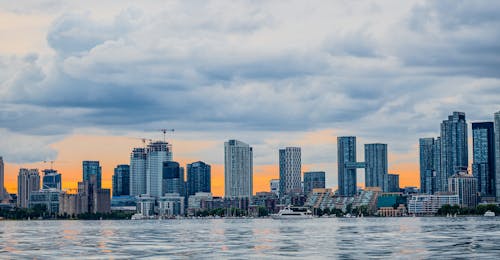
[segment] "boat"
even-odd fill
[[[495,213],[489,210],[485,212],[484,215],[486,217],[494,217],[495,215]]]
[[[312,213],[308,208],[304,207],[297,207],[287,206],[276,214],[272,214],[271,217],[274,219],[304,219],[313,218]]]

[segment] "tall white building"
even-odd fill
[[[147,193],[146,184],[146,157],[147,159],[146,152],[146,148],[134,148],[130,156],[130,196],[138,196]]]
[[[471,175],[466,172],[459,172],[450,177],[448,181],[448,191],[459,196],[460,207],[475,208],[477,205],[477,179],[475,176]]]
[[[149,144],[146,150],[147,155],[146,164],[146,192],[151,196],[156,197],[160,197],[164,195],[162,181],[163,183],[163,162],[172,161],[172,149],[171,145],[166,142],[161,141],[157,141]]]
[[[19,170],[18,181],[18,190],[17,203],[18,207],[23,208],[28,208],[30,199],[30,196],[33,191],[38,191],[40,188],[40,177],[38,169],[28,169],[22,168]]]
[[[279,155],[280,189],[280,197],[293,193],[301,193],[301,147],[287,147],[279,150]]]
[[[496,200],[500,202],[500,111],[499,111],[494,114],[494,132],[495,154],[495,169],[496,167],[495,180]]]
[[[224,144],[225,154],[225,166],[224,170],[225,176],[225,198],[247,198],[251,199],[253,194],[253,152],[252,147],[245,143],[237,140],[229,140]]]

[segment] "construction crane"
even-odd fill
[[[166,142],[166,133],[168,132],[172,132],[172,133],[176,130],[174,129],[160,129],[160,130],[163,134],[163,141]]]
[[[52,170],[55,168],[53,167],[55,162],[54,160],[49,161],[45,161],[45,160],[42,162],[46,163],[50,163],[51,167],[49,168]]]

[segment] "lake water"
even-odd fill
[[[241,259],[312,258],[316,259],[333,258],[404,258],[409,259],[432,258],[500,258],[500,218],[472,217],[442,218],[408,218],[315,219],[305,220],[240,219],[211,219],[124,221],[0,221],[0,258],[37,258],[41,259],[62,258],[149,258],[171,258],[175,259],[196,258],[237,258]]]

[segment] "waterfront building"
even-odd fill
[[[28,208],[29,204],[30,196],[33,191],[38,191],[40,188],[40,177],[38,169],[30,169],[20,168],[18,176],[18,189],[17,202],[17,206],[21,208]]]
[[[134,148],[130,156],[130,186],[129,190],[131,196],[138,196],[142,194],[147,194],[146,184],[147,180],[146,175],[146,167],[147,163],[146,162],[147,156],[145,148]]]
[[[388,187],[387,192],[398,192],[400,191],[399,180],[399,175],[397,174],[389,174],[387,175],[388,183]]]
[[[61,192],[59,196],[59,214],[62,214],[61,215],[65,214],[69,216],[76,216],[83,213],[87,213],[88,211],[88,199],[85,195],[80,193],[76,194],[70,194],[65,192]]]
[[[419,138],[419,155],[420,177],[420,189],[421,193],[426,194],[433,194],[435,190],[436,184],[436,178],[437,170],[435,156],[436,143],[436,139],[432,138]]]
[[[83,161],[83,181],[87,181],[90,180],[90,176],[94,175],[96,176],[97,184],[97,188],[101,188],[102,178],[102,169],[100,165],[99,161]]]
[[[208,201],[212,201],[213,198],[212,193],[208,192],[198,192],[194,195],[190,195],[188,199],[188,207],[187,211],[188,215],[193,216],[197,212],[208,209],[207,208],[207,203]]]
[[[230,140],[224,143],[225,165],[224,169],[225,185],[225,198],[244,198],[251,199],[253,194],[253,149],[246,143],[236,140]]]
[[[277,195],[275,196],[279,196],[279,179],[271,179],[270,182],[270,191],[275,194]]]
[[[468,169],[468,143],[467,124],[464,112],[452,112],[454,113],[441,123],[441,165],[440,178],[441,182],[438,191],[448,191],[448,178],[460,171]]]
[[[60,189],[51,188],[49,189],[44,189],[36,191],[33,191],[30,193],[29,208],[33,208],[39,206],[41,206],[45,208],[49,214],[58,214],[60,205],[59,204],[59,198],[61,191]]]
[[[88,176],[88,180],[84,180],[83,182],[78,182],[78,193],[86,199],[87,203],[87,208],[82,209],[82,213],[109,213],[111,204],[110,200],[111,196],[111,189],[101,189],[98,183],[96,174],[91,174]]]
[[[163,163],[162,182],[162,194],[166,194],[175,193],[184,196],[184,168],[180,167],[179,163],[171,161],[167,161]]]
[[[6,199],[8,196],[7,192],[4,185],[4,165],[3,158],[4,157],[0,156],[0,202],[1,204],[2,200]]]
[[[164,216],[168,217],[175,216],[184,215],[184,197],[177,193],[166,193],[166,194],[158,199],[158,215],[160,216]]]
[[[299,193],[302,191],[301,186],[301,147],[287,147],[283,149],[279,149],[279,170],[280,182],[279,180],[280,188],[280,198],[282,198],[293,193]]]
[[[388,190],[387,183],[388,165],[387,148],[387,144],[374,143],[376,144],[365,144],[364,149],[365,147],[365,187],[380,187],[382,191],[386,192]]]
[[[137,198],[134,196],[129,196],[125,195],[123,196],[113,196],[111,200],[111,211],[134,212],[135,214],[136,210],[137,202]]]
[[[128,165],[118,165],[114,170],[114,174],[112,177],[112,186],[113,194],[112,192],[113,197],[118,196],[125,196],[130,195],[130,166]]]
[[[473,153],[472,172],[473,176],[477,178],[478,182],[478,192],[483,196],[495,196],[495,160],[494,137],[494,122],[480,122],[478,123],[472,123],[473,143]]]
[[[470,208],[475,208],[477,205],[477,178],[471,175],[466,172],[459,172],[450,177],[448,183],[448,192],[459,195],[459,203],[461,207]]]
[[[62,181],[61,174],[56,171],[58,170],[50,169],[46,169],[44,170],[43,171],[44,175],[42,181],[42,189],[54,189],[61,190],[62,186]]]
[[[325,172],[323,171],[312,171],[308,172],[304,172],[304,194],[307,196],[311,193],[313,189],[320,188],[325,188]]]
[[[156,200],[155,197],[145,194],[137,196],[137,213],[147,217],[152,216],[155,214],[155,204]]]
[[[436,194],[432,195],[426,194],[424,195],[412,195],[408,201],[408,213],[418,215],[425,215],[436,214],[441,207],[445,205],[460,205],[459,199],[459,195],[455,194]]]
[[[499,111],[494,114],[494,132],[495,154],[495,169],[496,167],[495,176],[495,190],[496,190],[495,194],[497,202],[500,202],[500,111]]]
[[[199,192],[206,193],[211,193],[211,166],[201,161],[187,164],[187,185],[188,195],[194,195]]]
[[[338,154],[338,191],[339,195],[344,196],[354,196],[356,193],[356,178],[357,168],[349,166],[356,163],[356,137],[352,136],[345,136],[337,138]]]
[[[146,192],[150,195],[156,197],[161,197],[165,193],[163,190],[163,163],[165,162],[172,161],[172,149],[171,145],[166,142],[160,141],[149,143],[146,151],[147,155],[146,164]]]
[[[270,214],[275,213],[277,213],[278,196],[275,193],[271,192],[257,192],[255,196],[253,196],[252,203],[253,204],[248,207],[253,209],[255,209],[254,210],[256,214],[252,214],[250,215],[258,216],[258,208],[261,207],[265,208]]]

